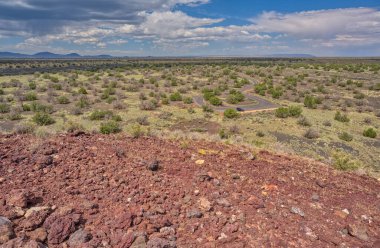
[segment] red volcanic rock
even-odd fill
[[[48,243],[54,244],[58,244],[61,243],[67,239],[70,235],[72,233],[75,231],[75,223],[72,218],[69,217],[71,216],[62,216],[64,217],[59,217],[51,224],[49,229],[48,230]]]
[[[271,154],[265,151],[255,154],[255,159],[246,155],[253,151],[242,147],[202,141],[188,141],[186,148],[179,142],[148,137],[134,139],[118,135],[79,134],[53,136],[42,140],[36,137],[25,135],[0,136],[0,174],[2,178],[0,194],[0,215],[10,219],[6,227],[0,227],[0,237],[4,237],[2,247],[82,247],[218,247],[334,247],[342,245],[346,247],[377,247],[380,239],[380,183],[375,179],[350,173],[337,172],[326,165],[297,157]],[[40,169],[35,169],[38,163],[44,164]],[[203,164],[196,164],[197,160],[203,160]],[[344,218],[336,213],[345,213]]]

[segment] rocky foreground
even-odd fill
[[[380,247],[380,184],[376,179],[347,173],[339,173],[322,164],[302,159],[261,152],[255,155],[244,149],[220,144],[186,141],[178,142],[149,138],[134,139],[121,136],[106,136],[77,133],[72,135],[55,136],[44,140],[29,136],[0,136],[0,247],[139,247],[365,247]]]

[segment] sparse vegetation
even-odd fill
[[[88,61],[84,60],[66,61],[33,61],[36,71],[46,67],[49,72],[26,75],[0,76],[0,127],[2,132],[13,132],[16,128],[33,124],[33,132],[39,135],[49,132],[55,133],[77,128],[86,131],[99,130],[101,125],[109,122],[116,123],[123,130],[137,136],[152,133],[169,132],[174,136],[177,131],[185,135],[196,135],[205,139],[213,139],[215,134],[229,143],[241,142],[262,149],[277,149],[290,150],[298,154],[328,162],[334,147],[355,151],[355,155],[369,168],[375,168],[380,162],[378,157],[372,156],[376,148],[372,143],[377,141],[377,130],[380,125],[378,106],[379,93],[377,80],[379,69],[365,60],[329,60],[317,59],[310,63],[305,60],[294,60],[290,59],[257,61],[253,58],[242,61],[237,59],[213,60],[190,59],[181,61],[131,61],[127,63],[122,60]],[[18,70],[31,67],[28,61],[18,65],[17,61],[0,64],[0,68],[17,66]],[[95,70],[62,70],[67,66],[96,65]],[[178,123],[193,121],[194,119],[203,121],[193,123],[193,127],[186,129]],[[103,64],[111,63],[120,64],[120,67],[102,68]],[[263,112],[256,112],[256,106],[267,110]],[[49,118],[53,120],[49,125],[48,131],[43,126],[50,122]]]

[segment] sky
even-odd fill
[[[374,0],[191,0],[0,0],[0,51],[7,51],[31,54],[44,51],[64,54],[69,53],[77,53],[84,55],[110,54],[116,56],[262,56],[276,54],[310,54],[318,56],[380,56],[380,0]]]

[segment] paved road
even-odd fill
[[[243,109],[244,112],[250,112],[266,110],[272,110],[278,108],[279,106],[261,97],[251,94],[247,92],[252,86],[252,84],[243,87],[242,90],[243,94],[245,95],[246,99],[255,101],[255,103],[246,105],[242,105],[226,106],[213,106],[213,109],[217,111],[223,111],[230,108],[239,108]],[[192,98],[194,102],[195,103],[200,106],[205,105],[205,102],[203,96],[196,96]]]

